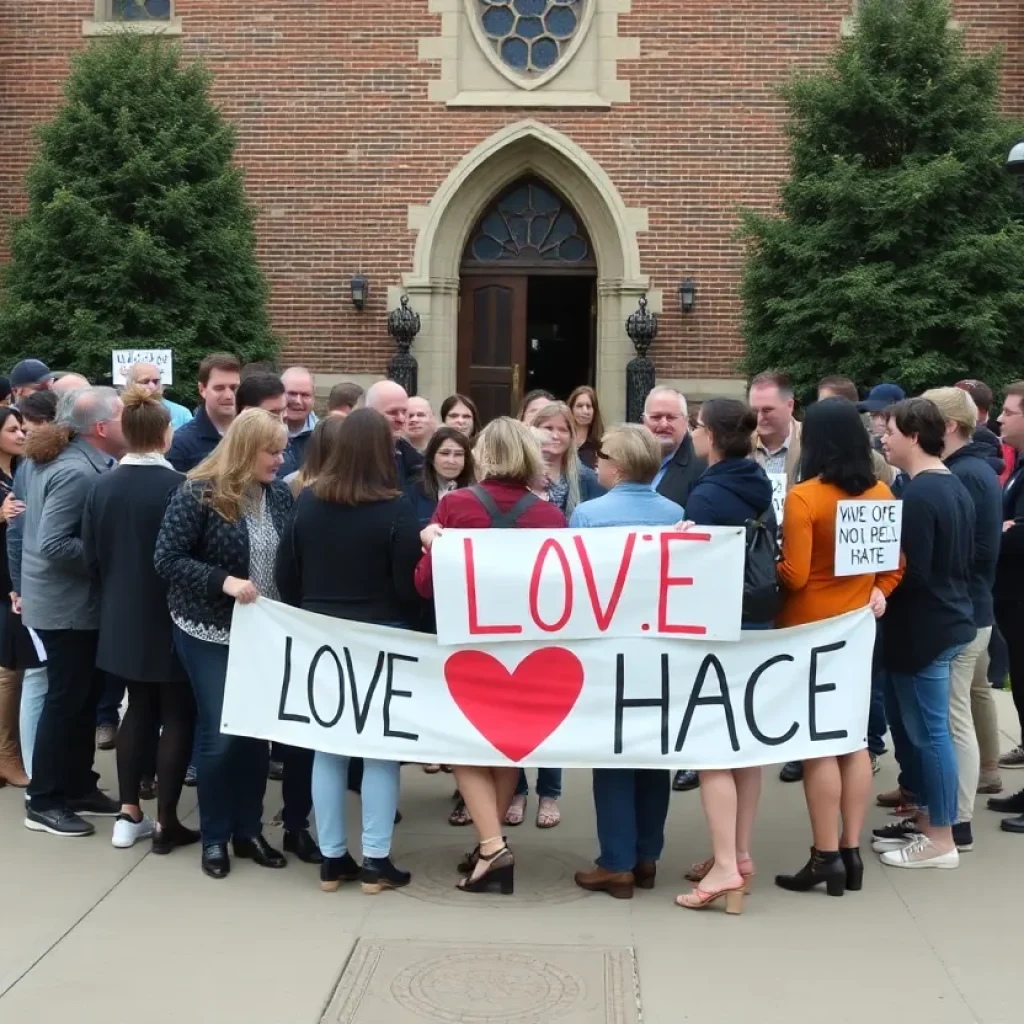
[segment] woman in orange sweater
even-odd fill
[[[790,490],[785,500],[782,555],[778,568],[786,599],[776,625],[783,628],[821,620],[870,606],[876,618],[884,614],[887,598],[900,582],[902,569],[876,574],[837,577],[834,572],[835,528],[838,503],[842,500],[892,500],[891,490],[875,479],[869,438],[854,405],[844,398],[828,398],[809,407],[802,431],[801,482]],[[814,841],[809,862],[797,874],[776,876],[776,884],[791,891],[806,891],[823,882],[833,897],[862,887],[863,867],[859,850],[859,840],[872,789],[872,771],[867,748],[845,755],[804,761],[804,785]],[[837,825],[841,813],[843,825],[841,837]]]

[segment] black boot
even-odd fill
[[[293,831],[285,831],[283,841],[283,851],[295,854],[301,862],[312,864],[320,864],[324,860],[319,848],[308,829]]]
[[[812,846],[810,860],[796,875],[776,875],[775,880],[776,885],[787,890],[802,892],[807,891],[824,882],[829,896],[843,896],[846,886],[846,869],[838,851],[820,851]]]
[[[326,892],[333,892],[338,890],[342,882],[357,881],[360,877],[360,867],[347,851],[341,858],[324,858],[320,868],[321,889]]]
[[[855,848],[841,848],[840,853],[846,872],[846,889],[850,891],[861,891],[863,882],[863,864],[859,847]]]
[[[411,880],[411,873],[397,869],[392,863],[389,857],[381,858],[374,858],[364,857],[362,866],[361,877],[362,891],[367,894],[374,895],[386,889],[396,889],[408,885]]]

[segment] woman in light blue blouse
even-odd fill
[[[662,769],[615,769],[593,769],[593,787],[600,852],[593,870],[575,874],[576,885],[591,891],[603,891],[616,898],[632,898],[635,885],[648,890],[654,886],[657,862],[664,846],[664,828],[670,797],[670,771]],[[651,484],[661,466],[662,454],[657,440],[642,426],[630,424],[610,428],[601,439],[597,475],[607,494],[579,505],[572,514],[569,527],[672,526],[683,520],[683,508],[653,490]]]

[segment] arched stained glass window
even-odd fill
[[[169,20],[172,16],[172,0],[112,0],[112,14],[114,19],[122,21]]]
[[[580,28],[587,0],[477,0],[480,22],[486,37],[503,63],[515,72],[530,76],[543,75],[552,69],[567,51],[570,43]]]
[[[576,213],[546,185],[534,180],[526,180],[515,183],[484,213],[471,235],[464,254],[464,263],[509,263],[543,265],[559,264],[591,268],[595,262],[589,238]]]

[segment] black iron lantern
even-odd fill
[[[351,297],[354,308],[358,311],[363,311],[368,297],[369,285],[367,276],[357,274],[352,277],[350,283],[351,293]]]
[[[683,280],[679,286],[679,298],[681,313],[686,314],[692,312],[695,306],[695,299],[697,288],[695,281],[688,277]]]
[[[421,328],[421,320],[419,314],[410,309],[408,295],[402,295],[400,307],[390,312],[388,318],[388,332],[395,341],[398,351],[388,362],[388,378],[402,386],[410,396],[417,394],[418,378],[418,366],[417,361],[410,351],[412,345]]]
[[[646,397],[655,385],[655,365],[646,355],[656,337],[658,328],[657,316],[647,310],[647,299],[645,295],[640,297],[638,310],[628,317],[625,326],[626,332],[634,346],[637,354],[626,366],[626,417],[628,422],[637,422],[641,420]]]

